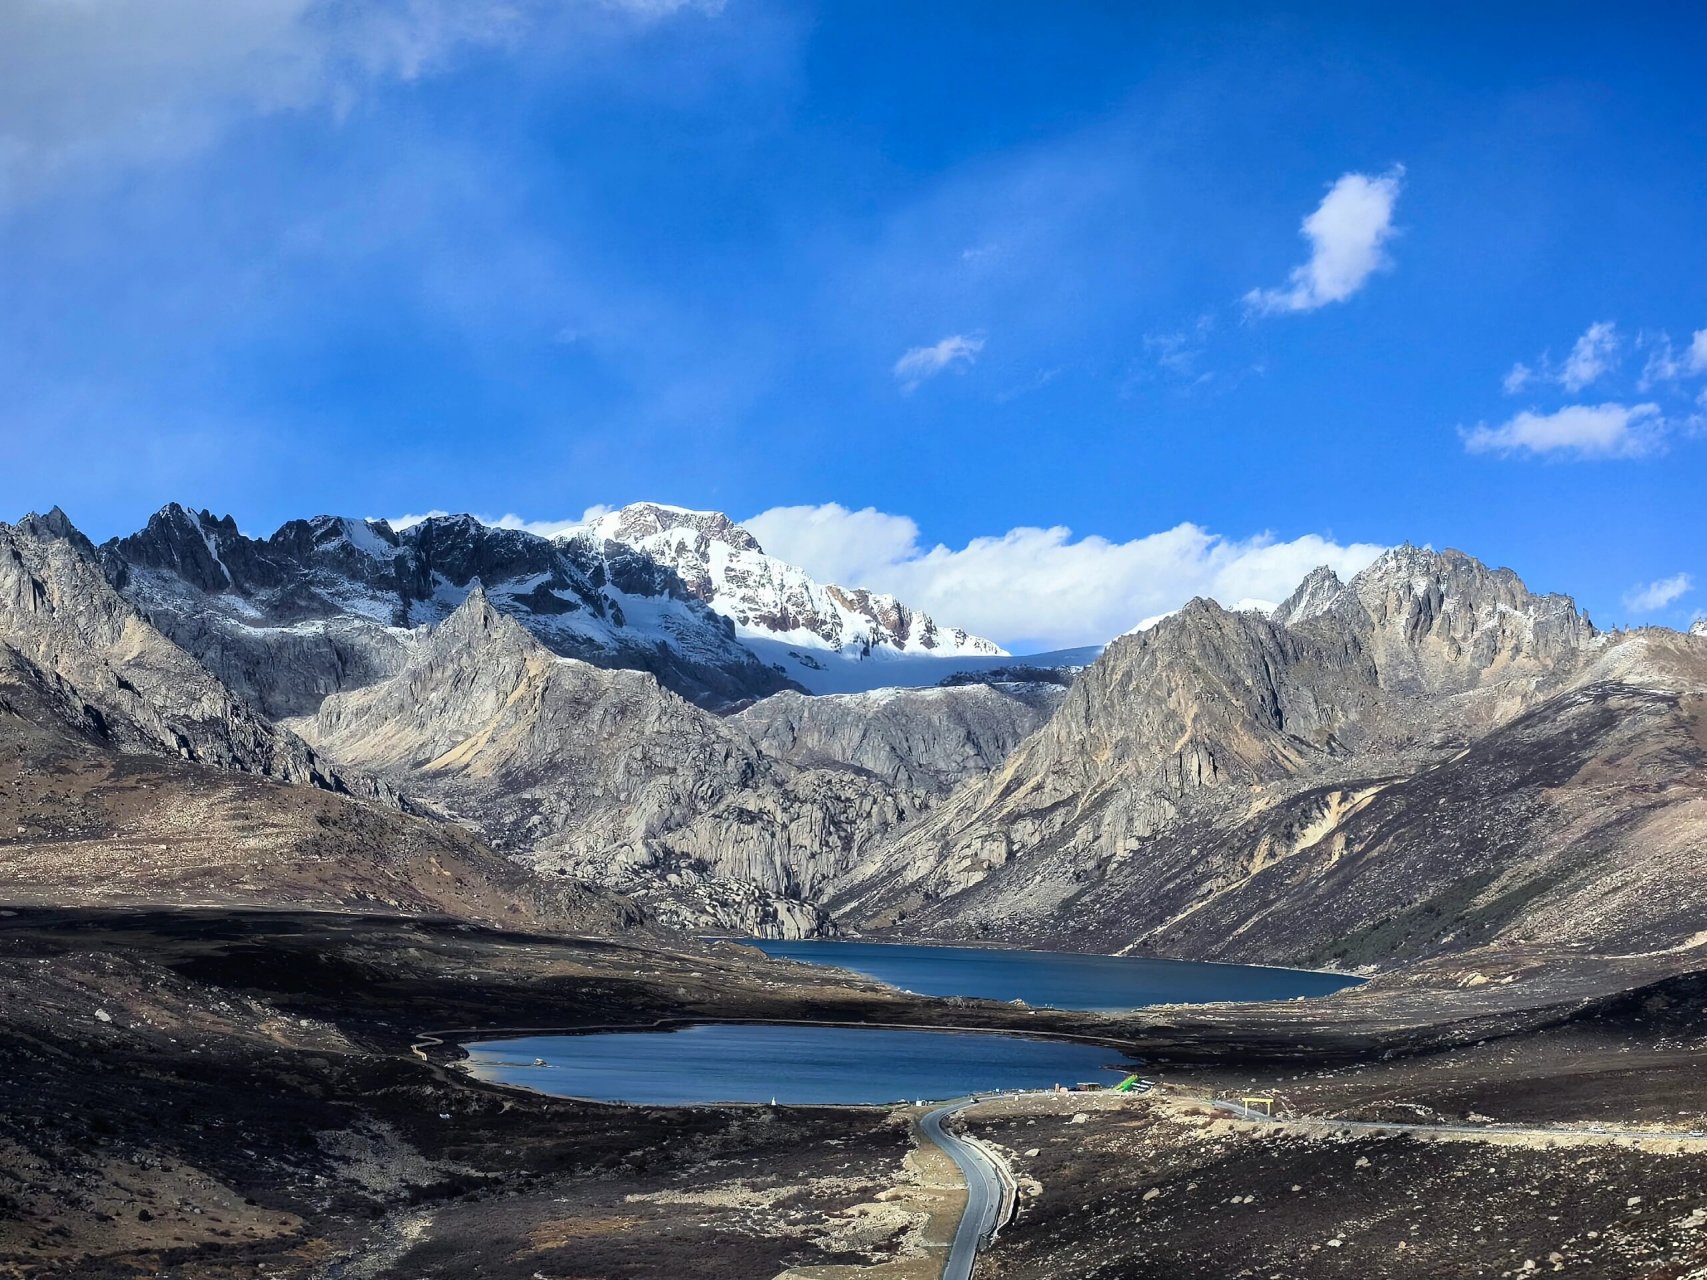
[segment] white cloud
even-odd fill
[[[1578,338],[1558,375],[1558,381],[1566,390],[1574,393],[1593,383],[1610,370],[1616,362],[1619,340],[1613,322],[1598,322],[1593,324]]]
[[[1694,331],[1690,344],[1680,354],[1674,347],[1668,335],[1662,334],[1649,341],[1650,354],[1645,366],[1639,386],[1644,391],[1655,385],[1707,372],[1707,329]]]
[[[1389,265],[1384,246],[1393,233],[1392,215],[1402,184],[1404,167],[1397,165],[1381,176],[1347,173],[1334,183],[1318,207],[1302,223],[1301,232],[1311,244],[1311,260],[1292,271],[1286,288],[1253,290],[1243,298],[1249,310],[1263,314],[1311,311],[1332,302],[1342,301],[1358,291],[1375,271]]]
[[[550,520],[530,520],[512,513],[496,517],[476,515],[472,518],[489,527],[523,530],[541,537],[552,538],[571,532],[612,512],[615,508],[601,504],[589,508],[578,518]],[[409,514],[387,519],[392,528],[400,531],[432,518],[444,517],[453,513],[437,509],[418,514]]]
[[[910,393],[923,382],[951,368],[963,368],[971,365],[985,345],[984,337],[977,335],[951,335],[932,345],[912,348],[900,357],[893,367],[893,374],[901,384],[904,392]]]
[[[1647,403],[1630,406],[1608,403],[1599,405],[1571,405],[1549,414],[1523,411],[1496,428],[1482,424],[1461,433],[1466,449],[1472,453],[1555,455],[1582,459],[1638,457],[1658,449],[1666,425],[1657,404]]]
[[[1283,542],[1268,535],[1232,540],[1189,523],[1122,543],[1095,536],[1075,538],[1069,528],[1016,528],[999,535],[974,538],[960,548],[922,545],[915,520],[867,508],[855,511],[834,504],[776,508],[743,522],[770,553],[803,567],[820,579],[889,592],[936,617],[939,622],[990,637],[1018,652],[1101,642],[1132,629],[1136,622],[1177,608],[1196,594],[1226,602],[1283,600],[1312,568],[1326,563],[1346,577],[1370,563],[1384,548],[1371,544],[1343,545],[1314,533]]]
[[[1515,394],[1529,385],[1535,376],[1534,371],[1526,364],[1519,362],[1513,365],[1502,381],[1503,390],[1508,394]]]
[[[425,512],[416,514],[407,514],[396,517],[386,517],[386,522],[396,531],[400,531],[430,519],[445,517],[452,513],[441,509],[432,509]],[[371,520],[378,519],[378,517],[367,517]]]
[[[742,522],[769,554],[808,569],[818,580],[847,585],[862,585],[891,566],[917,555],[920,530],[913,518],[881,512],[872,507],[852,511],[838,503],[774,507]]]
[[[1679,573],[1670,577],[1639,586],[1626,593],[1623,598],[1626,608],[1636,613],[1650,613],[1666,607],[1689,592],[1693,586],[1691,575],[1687,573]]]
[[[1209,380],[1213,375],[1200,367],[1216,322],[1212,313],[1199,316],[1191,325],[1172,331],[1146,333],[1143,339],[1144,348],[1157,367],[1173,377],[1194,384]]]
[[[1061,366],[1052,366],[1038,370],[1030,377],[1002,389],[995,394],[994,399],[998,404],[1006,404],[1047,387],[1059,378],[1064,371]]]
[[[647,22],[686,6],[679,0],[580,0],[567,6],[544,0],[414,0],[393,4],[348,4],[322,0],[21,0],[0,6],[0,190],[6,203],[34,196],[64,176],[172,160],[208,147],[244,116],[318,108],[344,113],[372,86],[389,81],[411,81],[439,70],[463,47],[507,44],[565,8],[584,10],[590,19],[607,10]]]

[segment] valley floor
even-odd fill
[[[1307,1130],[1217,1119],[1212,1105],[1168,1092],[1155,1101],[1055,1100],[986,1106],[969,1117],[972,1131],[1005,1149],[1023,1190],[1018,1220],[1003,1233],[980,1274],[996,1280],[1189,1280],[1245,1276],[1300,1280],[1305,1277],[1505,1277],[1558,1272],[1606,1280],[1675,1279],[1707,1267],[1707,1144],[1638,1144],[1607,1139],[1430,1140],[1411,1135]]]
[[[1319,1005],[1170,1010],[1122,1020],[917,999],[832,971],[762,961],[745,948],[554,939],[445,922],[325,913],[15,909],[0,921],[0,1275],[35,1276],[597,1278],[929,1277],[959,1208],[953,1175],[914,1139],[912,1115],[872,1108],[608,1108],[485,1085],[456,1069],[454,1047],[426,1061],[411,1048],[433,1028],[517,1029],[761,1017],[1044,1030],[1082,1034],[1149,1054],[1165,1087],[1149,1098],[1036,1097],[975,1107],[964,1127],[1003,1149],[1022,1187],[1018,1213],[980,1264],[980,1277],[1489,1277],[1543,1272],[1675,1280],[1707,1269],[1707,1153],[1586,1138],[1498,1142],[1295,1131],[1216,1116],[1212,1097],[1271,1092],[1297,1112],[1351,1119],[1670,1128],[1700,1123],[1707,1106],[1701,981],[1684,965],[1652,974],[1634,997],[1585,995],[1588,977],[1555,968],[1547,1009],[1523,1008],[1522,983],[1474,985],[1455,1003],[1425,983],[1370,987]],[[1442,1010],[1433,1030],[1418,1009]]]

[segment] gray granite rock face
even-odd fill
[[[783,691],[722,719],[674,692],[671,683],[725,701],[753,688],[719,656],[732,624],[709,612],[678,568],[613,539],[547,541],[452,518],[397,532],[379,522],[299,521],[260,541],[211,516],[168,507],[141,535],[95,550],[59,511],[0,528],[0,662],[9,682],[93,741],[298,783],[408,795],[480,833],[540,878],[582,879],[632,894],[666,924],[794,937],[846,929],[1275,962],[1374,964],[1521,935],[1566,945],[1677,946],[1706,887],[1700,835],[1707,804],[1707,627],[1601,635],[1566,596],[1532,594],[1514,574],[1453,553],[1398,547],[1347,582],[1318,569],[1269,617],[1197,600],[1145,631],[1120,638],[1068,686],[982,675],[989,683],[811,698]],[[741,551],[745,530],[663,508],[661,517],[624,535]],[[618,654],[636,602],[672,639],[639,671]],[[278,729],[253,708],[300,713]]]
[[[120,750],[165,754],[217,768],[388,799],[389,793],[364,779],[340,775],[295,735],[269,724],[237,698],[191,656],[156,629],[110,586],[87,541],[56,511],[45,517],[27,516],[16,525],[0,524],[0,641],[35,674],[42,687],[54,690],[68,722]]]
[[[1119,639],[1077,680],[1058,711],[993,773],[966,783],[929,815],[898,834],[862,872],[843,881],[828,906],[847,922],[971,936],[1061,938],[1084,923],[1080,908],[1093,897],[1120,923],[1126,946],[1192,905],[1191,895],[1128,896],[1114,884],[1139,894],[1131,869],[1151,865],[1175,884],[1214,885],[1203,851],[1217,844],[1245,849],[1246,862],[1310,843],[1338,827],[1374,779],[1410,776],[1459,755],[1472,743],[1565,692],[1601,655],[1608,643],[1566,597],[1532,595],[1510,571],[1491,569],[1457,552],[1434,553],[1406,546],[1389,553],[1344,585],[1318,570],[1271,619],[1197,600],[1151,629]],[[1266,854],[1260,813],[1312,788],[1323,793],[1287,815],[1291,835],[1271,833]]]
[[[695,708],[643,672],[603,669],[551,653],[476,588],[455,613],[416,646],[398,673],[375,685],[327,698],[314,718],[296,722],[315,743],[339,760],[376,772],[479,827],[497,847],[517,853],[548,873],[560,871],[632,892],[669,922],[791,936],[823,931],[828,923],[811,903],[835,879],[860,862],[875,837],[922,811],[928,799],[851,769],[803,768],[766,755],[740,727]]]
[[[1344,589],[1344,585],[1336,573],[1329,566],[1321,566],[1310,572],[1295,590],[1271,615],[1273,620],[1283,625],[1290,625],[1305,621],[1325,611]]]
[[[733,717],[768,754],[800,765],[853,768],[897,787],[940,794],[995,767],[1025,738],[1042,726],[1066,696],[1066,687],[1053,683],[966,684],[935,688],[882,690],[866,694],[807,696],[794,693],[774,694]]]

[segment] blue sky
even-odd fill
[[[936,613],[1022,647],[1105,637],[1198,591],[1272,599],[1319,559],[1349,568],[1398,540],[1459,547],[1582,600],[1599,623],[1686,622],[1707,604],[1701,497],[1706,475],[1707,285],[1707,15],[1688,6],[1442,5],[1399,18],[1370,6],[1081,5],[419,0],[404,6],[306,0],[19,0],[0,22],[0,514],[60,504],[96,538],[129,531],[169,498],[232,513],[252,533],[313,511],[392,516],[437,509],[558,522],[594,506],[649,498],[754,517],[766,544],[821,574],[901,591]]]

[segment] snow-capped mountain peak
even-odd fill
[[[766,555],[752,534],[722,514],[640,502],[552,538],[459,515],[435,515],[395,529],[389,522],[328,515],[291,520],[266,539],[245,536],[231,517],[170,503],[136,533],[99,549],[110,582],[270,717],[304,715],[330,691],[354,687],[393,671],[411,645],[414,629],[443,621],[480,582],[494,609],[514,618],[552,651],[599,665],[649,670],[666,686],[703,705],[724,708],[788,687],[824,691],[934,682],[964,670],[1001,665],[1004,651],[880,594],[819,584],[801,569]]]
[[[904,605],[891,595],[818,582],[801,568],[766,554],[754,535],[722,513],[639,502],[610,513],[562,537],[600,543],[613,542],[638,550],[677,573],[689,593],[732,621],[741,638],[862,658],[916,655],[949,657],[1006,655],[998,645],[957,628],[944,628],[928,615]]]
[[[720,512],[694,510],[665,504],[638,502],[608,513],[582,528],[600,540],[611,540],[630,545],[640,545],[647,539],[668,536],[676,540],[691,538],[722,543],[736,549],[762,553],[762,548],[750,532]],[[571,537],[582,530],[575,530],[560,536]]]

